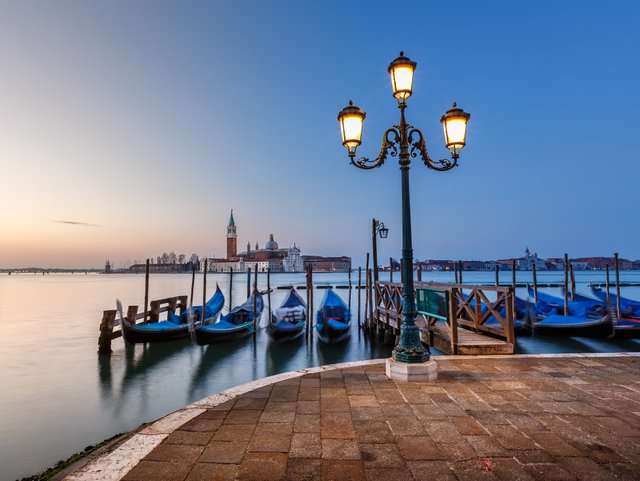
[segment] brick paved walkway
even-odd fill
[[[640,357],[519,357],[438,359],[438,380],[434,383],[408,383],[391,381],[385,376],[383,363],[305,375],[251,391],[206,411],[175,430],[123,477],[126,481],[267,480],[501,480],[640,480]]]

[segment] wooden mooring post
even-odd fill
[[[100,324],[100,331],[98,342],[98,355],[109,355],[112,353],[111,344],[112,337],[116,314],[117,310],[105,310]]]
[[[233,269],[231,266],[229,271],[230,275],[229,284],[229,310],[231,310],[233,306],[232,305],[233,284]]]
[[[610,288],[610,281],[609,264],[606,264],[606,301],[608,309],[611,309],[610,296],[609,290]]]
[[[357,309],[358,313],[357,315],[358,329],[360,330],[362,326],[361,325],[361,300],[362,278],[362,267],[358,267],[358,277],[357,300]]]
[[[145,274],[145,292],[144,303],[145,301],[144,315],[143,322],[147,322],[148,310],[148,305],[149,283],[149,269],[150,261],[147,257],[146,261]]]
[[[255,263],[254,268],[254,275],[253,298],[253,314],[254,320],[253,318],[254,329],[253,333],[254,341],[255,343],[257,340],[258,321],[257,316],[257,297],[258,293],[257,286],[258,268],[258,265],[259,264]]]
[[[463,264],[461,260],[458,261],[459,265],[459,284],[463,284]]]
[[[351,303],[352,287],[352,283],[351,276],[352,278],[351,266],[349,267],[348,278],[348,309],[350,313],[351,311]]]
[[[247,270],[247,300],[250,296],[251,292],[251,267],[248,267]]]
[[[190,305],[193,305],[194,288],[195,280],[195,273],[196,271],[195,266],[192,266],[192,277],[191,281],[190,300]]]
[[[201,320],[202,318],[202,323],[204,326],[205,317],[205,313],[206,299],[207,277],[208,261],[205,257],[204,267],[203,278],[203,300],[202,307],[201,311],[202,313]]]
[[[310,306],[310,314],[311,312],[310,319],[310,340],[313,341],[313,331],[314,327],[313,322],[313,314],[315,313],[314,304],[314,300],[313,277],[313,265],[311,262],[309,265],[309,284]]]
[[[614,255],[615,269],[616,291],[616,304],[617,316],[619,320],[621,317],[621,310],[620,291],[619,268],[619,253],[615,251]]]
[[[564,315],[567,316],[569,311],[568,306],[568,274],[569,276],[568,269],[568,255],[566,252],[564,255]]]
[[[498,287],[499,285],[499,267],[497,264],[495,267],[495,286]]]
[[[533,272],[533,279],[534,299],[534,303],[537,303],[538,299],[538,295],[537,274],[537,268],[535,262],[534,262],[532,266]]]
[[[575,297],[576,285],[575,277],[574,268],[572,263],[571,262],[569,266],[570,270],[571,282],[571,301],[575,301]]]
[[[389,271],[390,273],[389,278],[389,282],[393,282],[393,271],[394,273],[393,264],[393,259],[391,256],[389,259]],[[367,271],[368,269],[368,261],[367,263]]]
[[[267,287],[268,307],[268,321],[271,322],[271,311],[272,313],[271,306],[271,296],[270,275],[270,267],[268,267],[267,270]]]

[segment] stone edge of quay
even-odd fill
[[[63,481],[118,481],[175,430],[207,409],[216,406],[243,394],[268,385],[309,374],[339,369],[384,363],[386,358],[360,361],[355,361],[319,366],[281,373],[252,381],[218,392],[186,406],[134,431],[128,438],[112,451],[103,452],[95,458],[89,456],[85,462],[79,461],[80,467],[63,477]],[[481,358],[485,359],[552,358],[627,357],[631,356],[640,357],[640,352],[618,352],[616,353],[576,353],[542,354],[488,355],[448,355],[430,356],[435,360],[449,360]]]

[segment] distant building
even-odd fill
[[[524,256],[516,260],[516,265],[518,270],[533,270],[533,267],[535,264],[536,270],[547,270],[547,265],[544,259],[540,259],[536,253],[531,253],[527,246]]]
[[[163,264],[149,264],[149,273],[174,273],[187,272],[191,270],[190,263],[183,264],[175,263],[167,263]],[[146,264],[135,264],[129,267],[129,273],[146,273]]]
[[[246,272],[249,268],[264,272],[268,270],[272,272],[303,272],[303,267],[300,248],[294,244],[292,247],[284,248],[279,247],[272,234],[262,250],[256,242],[256,248],[251,251],[251,245],[248,241],[246,251],[237,253],[237,230],[232,210],[227,228],[227,259],[221,259],[212,258],[208,260],[208,270],[215,272],[227,272],[232,269],[236,272]]]
[[[351,270],[351,258],[346,256],[334,257],[327,257],[306,255],[301,257],[305,268],[310,264],[315,272],[347,272]]]

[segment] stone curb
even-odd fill
[[[263,378],[233,387],[204,398],[166,416],[140,429],[114,450],[103,454],[91,460],[77,470],[64,477],[63,481],[118,481],[125,475],[170,434],[185,423],[206,411],[206,409],[214,407],[238,396],[259,388],[282,381],[313,373],[383,363],[385,359],[367,360],[333,364],[287,372]],[[432,356],[433,360],[488,359],[557,358],[640,357],[640,352],[625,352],[621,353],[577,353],[543,354],[487,355],[471,356],[452,355]]]

